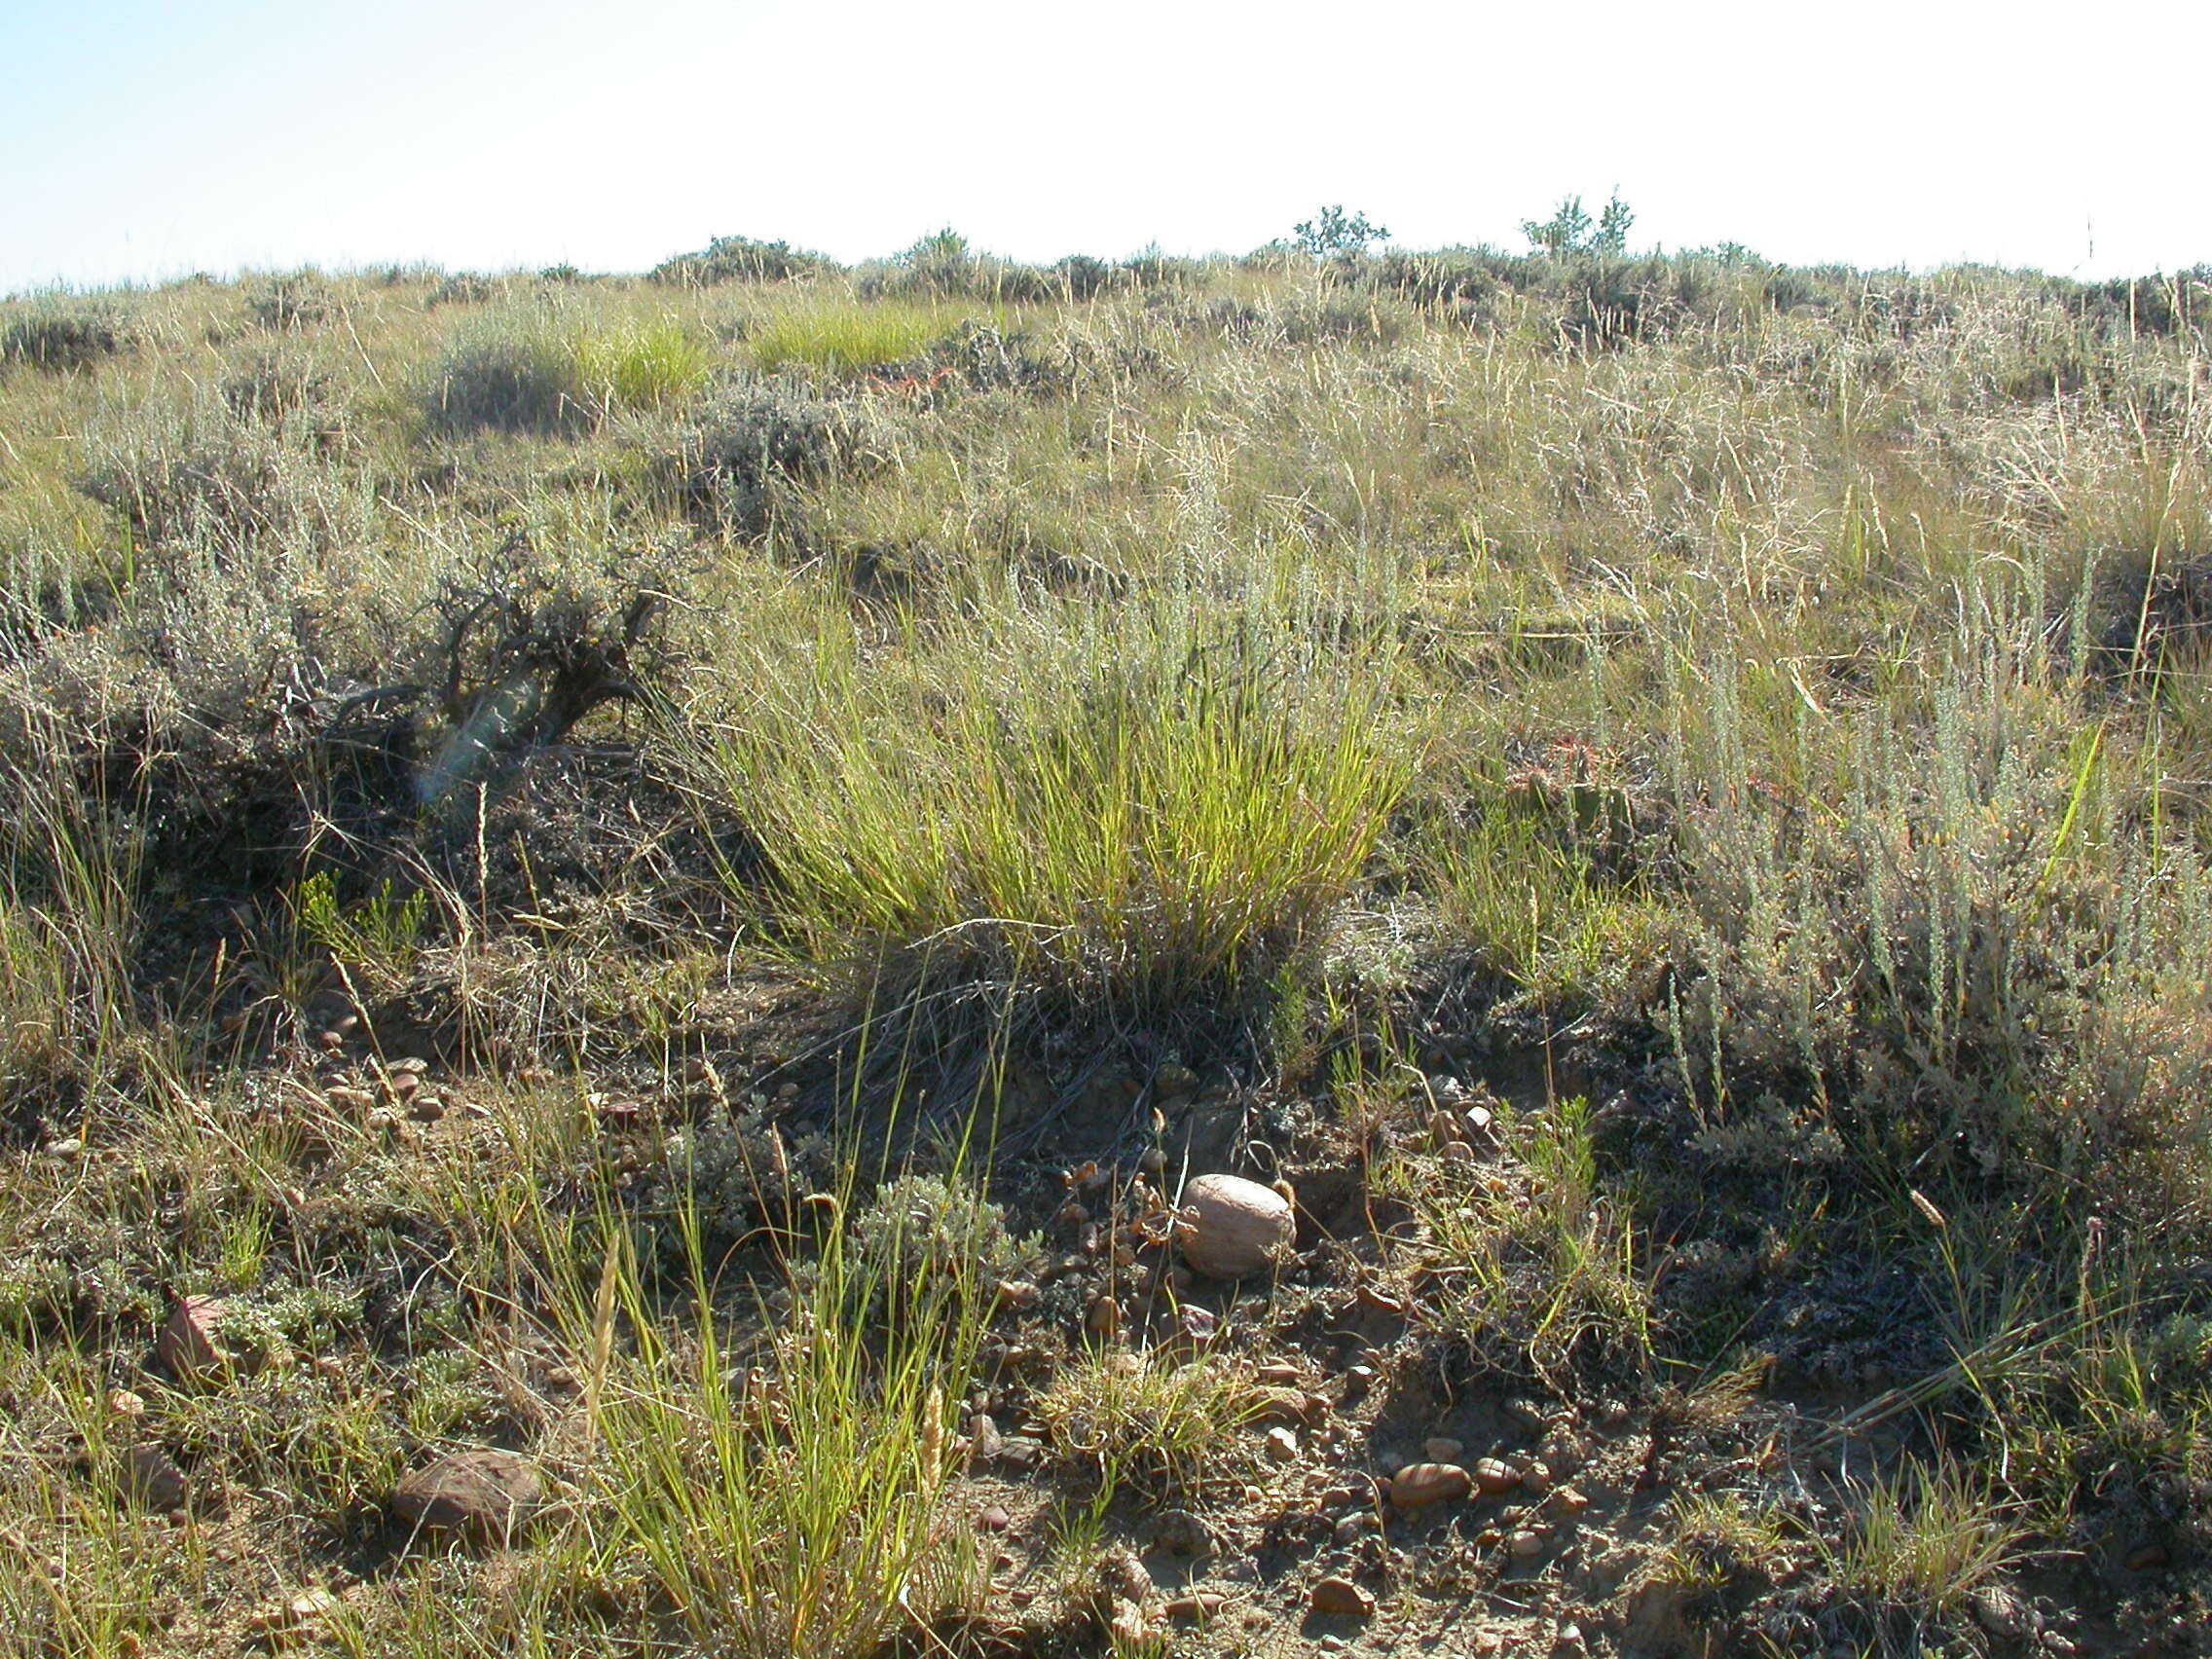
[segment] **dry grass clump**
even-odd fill
[[[466,329],[450,342],[416,390],[416,402],[429,427],[444,434],[476,431],[553,434],[575,429],[590,420],[589,392],[579,373],[572,341],[548,316],[526,314],[497,318]]]

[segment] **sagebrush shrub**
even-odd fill
[[[343,314],[344,299],[315,272],[301,272],[269,278],[249,292],[246,303],[248,314],[260,327],[276,331],[298,330],[317,325]]]
[[[769,528],[778,515],[780,487],[868,471],[888,455],[889,434],[878,421],[857,404],[823,399],[781,381],[737,381],[718,388],[699,401],[688,417],[675,461],[680,492],[694,512],[755,535]]]
[[[672,1132],[665,1143],[660,1168],[646,1188],[645,1211],[666,1229],[663,1235],[672,1251],[681,1246],[688,1224],[715,1256],[749,1240],[763,1227],[789,1228],[804,1197],[834,1174],[832,1151],[818,1135],[787,1141],[757,1100],[741,1103],[730,1116],[719,1115]]]
[[[48,304],[13,317],[0,330],[0,363],[20,363],[55,372],[88,368],[126,350],[131,341],[129,325],[115,310],[99,305]]]
[[[822,276],[842,270],[830,257],[780,241],[768,241],[733,236],[715,239],[706,249],[672,257],[651,269],[646,277],[655,282],[699,287],[733,281],[785,281]]]
[[[197,545],[223,556],[261,541],[305,549],[325,547],[357,530],[362,507],[357,479],[334,469],[320,453],[328,447],[321,428],[300,412],[240,410],[223,394],[203,394],[186,407],[147,405],[109,416],[88,432],[79,483],[86,496],[125,515],[141,542]],[[240,395],[259,394],[258,383]]]

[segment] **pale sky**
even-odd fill
[[[1250,250],[1335,202],[1387,226],[1397,245],[1524,244],[1517,226],[1575,192],[1594,209],[1615,188],[1636,212],[1633,247],[1738,241],[1780,261],[1927,266],[1969,259],[2098,276],[2212,262],[2205,66],[2212,61],[2212,3],[2149,0],[2096,7],[1883,0],[1811,6],[1731,0],[1301,4],[929,0],[805,5],[780,0],[384,0],[343,7],[291,0],[0,0],[0,290],[156,280],[187,273],[425,261],[453,270],[575,266],[633,272],[724,233],[786,240],[850,260],[891,253],[942,225],[1014,258]]]

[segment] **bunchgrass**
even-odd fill
[[[770,373],[789,368],[843,373],[900,364],[918,356],[934,342],[951,335],[974,313],[949,305],[888,301],[863,303],[827,299],[785,306],[758,319],[747,334],[746,347],[756,368]]]
[[[766,679],[705,760],[773,849],[765,914],[810,960],[896,962],[920,975],[1104,996],[1125,1006],[1154,1009],[1270,962],[1350,892],[1411,767],[1411,744],[1390,719],[1387,662],[1353,667],[1305,654],[1297,640],[1231,624],[1215,635],[1188,611],[1151,617],[1132,611],[1118,634],[1060,631],[1049,617],[1012,618],[932,664],[866,661],[848,635],[828,634],[797,679]]]

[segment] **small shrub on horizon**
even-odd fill
[[[1371,243],[1388,239],[1387,228],[1372,223],[1362,211],[1347,214],[1341,204],[1324,206],[1312,219],[1294,226],[1297,246],[1303,251],[1316,258],[1328,259],[1344,255],[1364,253]]]
[[[836,273],[843,268],[827,255],[795,247],[782,240],[768,241],[734,236],[714,239],[706,249],[671,257],[647,272],[648,281],[697,288],[733,281],[791,281]]]

